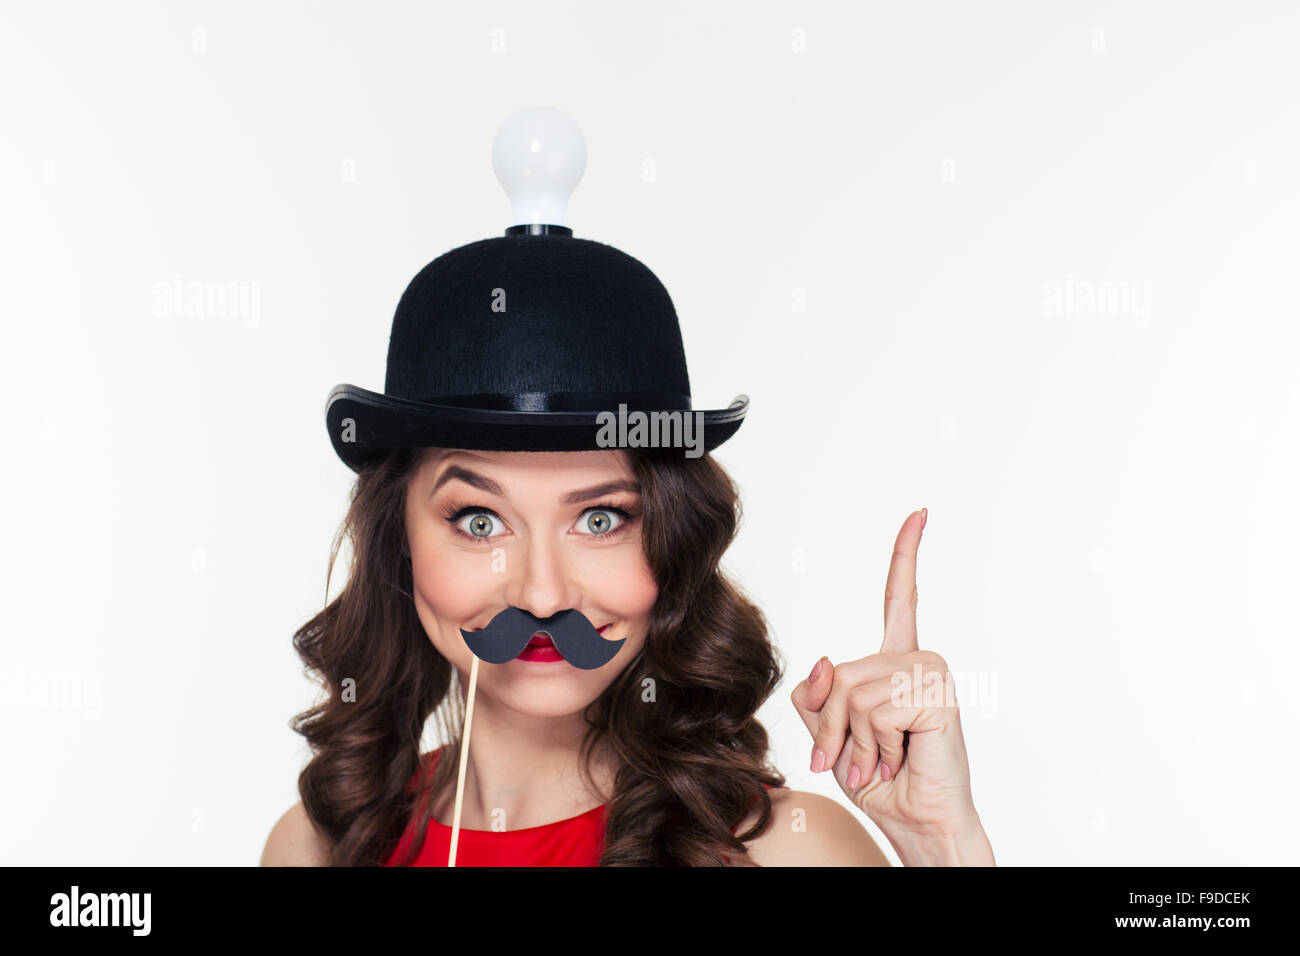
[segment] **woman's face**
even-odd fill
[[[484,628],[494,616],[512,605],[542,619],[567,609],[578,609],[608,640],[626,639],[616,656],[602,667],[585,671],[565,662],[535,662],[515,659],[503,664],[479,663],[478,693],[525,715],[562,716],[580,712],[601,694],[641,648],[658,590],[641,545],[641,497],[625,453],[616,449],[578,452],[500,452],[430,449],[415,473],[407,492],[406,524],[411,556],[416,610],[435,647],[467,677],[474,658],[459,631]]]

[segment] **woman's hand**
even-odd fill
[[[993,864],[992,854],[975,810],[970,790],[969,770],[952,679],[944,659],[934,652],[918,650],[916,623],[916,557],[927,514],[926,509],[909,515],[896,539],[885,591],[883,642],[878,653],[837,665],[822,657],[809,678],[797,685],[790,698],[813,738],[812,772],[830,769],[849,799],[873,820],[899,852],[902,861]]]

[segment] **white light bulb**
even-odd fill
[[[499,128],[492,146],[493,170],[513,205],[511,225],[528,225],[539,224],[564,225],[568,200],[585,170],[586,160],[585,138],[577,124],[565,114],[548,107],[530,107],[519,110],[504,121]]]

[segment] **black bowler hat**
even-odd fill
[[[737,431],[747,413],[749,398],[739,394],[725,410],[693,411],[680,326],[667,289],[643,263],[610,245],[576,237],[562,223],[565,204],[586,163],[582,134],[568,118],[551,109],[525,109],[505,121],[494,143],[494,168],[514,203],[515,222],[502,237],[485,239],[452,249],[426,265],[408,285],[397,306],[389,342],[385,388],[382,394],[345,384],[331,390],[325,414],[330,438],[339,457],[354,470],[387,448],[433,446],[482,450],[567,451],[599,449],[601,413],[686,412],[703,427],[695,440],[710,452]]]

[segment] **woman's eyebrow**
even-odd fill
[[[444,484],[452,480],[458,479],[474,487],[499,497],[505,497],[504,491],[499,484],[487,477],[460,466],[452,464],[440,476],[435,483],[430,493],[430,498]]]
[[[625,491],[633,493],[640,493],[640,488],[637,482],[625,479],[607,482],[572,492],[564,496],[560,502],[564,504],[574,504],[600,497],[618,491]]]

